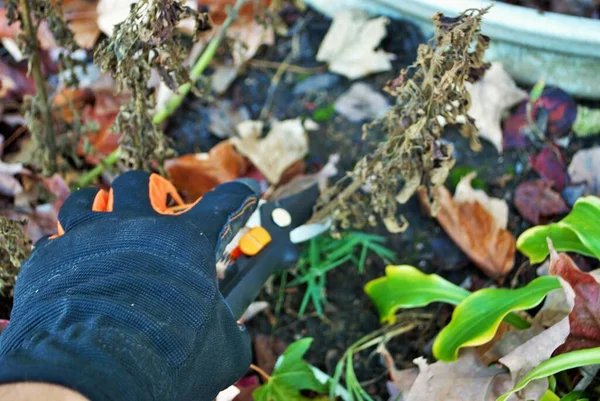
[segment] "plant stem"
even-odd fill
[[[229,9],[228,15],[217,34],[212,39],[192,68],[190,74],[190,82],[181,85],[178,89],[167,102],[164,108],[158,111],[153,118],[154,124],[159,124],[163,122],[180,106],[184,99],[191,89],[193,84],[200,78],[205,69],[212,60],[221,42],[225,36],[226,31],[238,16],[239,11],[246,0],[238,0],[233,8]]]
[[[52,110],[49,103],[45,79],[42,73],[42,68],[40,58],[40,45],[37,36],[37,30],[33,25],[29,4],[29,0],[19,0],[22,20],[28,46],[31,52],[29,59],[29,66],[30,72],[33,76],[37,92],[37,97],[42,115],[42,123],[43,127],[42,140],[45,150],[49,156],[47,165],[48,173],[53,174],[56,170],[56,145],[54,131],[54,127],[52,121]]]
[[[261,375],[265,381],[268,381],[270,379],[270,375],[264,371],[264,370],[257,366],[253,364],[251,364],[250,367],[252,369]]]
[[[103,160],[91,170],[86,173],[79,178],[74,186],[74,190],[84,187],[89,186],[96,178],[102,174],[106,167],[112,166],[119,160],[120,154],[120,148],[118,148],[111,153]]]

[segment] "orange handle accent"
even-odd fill
[[[270,243],[272,238],[267,230],[260,226],[258,226],[253,228],[245,234],[240,240],[239,247],[243,254],[249,256],[253,256],[259,253],[264,247]]]

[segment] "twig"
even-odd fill
[[[207,46],[190,71],[190,82],[181,85],[173,96],[169,98],[164,108],[160,110],[153,116],[153,124],[160,124],[166,120],[180,106],[184,99],[191,89],[193,84],[198,80],[215,55],[217,49],[225,35],[227,29],[234,21],[237,17],[240,9],[247,0],[238,0],[233,8],[229,9],[228,16],[222,25],[219,31],[212,39]],[[83,187],[87,186],[103,172],[105,168],[113,165],[119,160],[119,147],[100,163],[78,180],[76,184],[77,187]]]
[[[42,68],[40,58],[40,48],[37,36],[36,29],[33,25],[28,0],[19,0],[22,19],[27,40],[31,53],[29,60],[29,66],[30,72],[33,76],[37,91],[37,99],[40,105],[40,110],[42,114],[43,136],[42,134],[43,143],[49,155],[48,168],[50,175],[56,171],[56,144],[55,140],[54,127],[52,123],[52,111],[48,100],[48,96],[46,86],[46,82],[42,73]]]
[[[20,137],[23,133],[27,131],[27,126],[25,125],[20,125],[0,146],[0,154],[13,142]]]
[[[324,65],[316,67],[304,67],[293,65],[288,65],[285,71],[300,74],[314,74],[321,73],[327,71],[327,65]],[[259,68],[275,69],[279,69],[282,63],[273,61],[256,59],[252,59],[247,62],[248,65]]]
[[[277,89],[279,83],[283,75],[286,71],[290,61],[294,53],[290,53],[279,66],[271,81],[267,94],[267,97],[260,115],[260,120],[265,120],[270,111],[275,93]]]
[[[202,54],[195,63],[190,73],[190,82],[181,85],[178,89],[167,102],[164,108],[156,113],[153,119],[154,124],[159,124],[163,122],[180,106],[184,99],[191,89],[193,84],[198,80],[207,66],[214,57],[216,51],[224,37],[227,29],[234,21],[237,17],[241,8],[247,0],[238,0],[233,8],[229,9],[227,18],[222,25],[218,33],[212,39]]]

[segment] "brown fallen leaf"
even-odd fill
[[[64,121],[71,124],[74,119],[74,113],[78,110],[83,110],[85,105],[91,103],[94,99],[94,95],[91,90],[86,89],[63,87],[55,95],[52,101],[53,111],[57,115]]]
[[[505,391],[510,390],[511,381],[504,369],[493,366],[489,367],[481,363],[474,349],[466,349],[461,352],[457,361],[449,363],[439,362],[429,365],[424,358],[420,357],[412,361],[419,366],[419,373],[414,383],[408,392],[405,401],[430,401],[434,400],[455,401],[493,401]]]
[[[269,199],[274,200],[281,199],[292,195],[302,191],[317,183],[322,194],[327,187],[328,179],[334,177],[338,172],[337,164],[339,163],[340,157],[338,154],[334,154],[329,157],[327,164],[318,172],[314,174],[302,175],[304,174],[297,175],[284,185],[280,186],[270,194]],[[281,177],[283,182],[285,177]]]
[[[316,58],[319,62],[328,62],[330,71],[343,75],[350,79],[356,79],[373,73],[391,70],[392,65],[390,60],[391,56],[382,50],[375,50],[386,35],[388,19],[384,17],[370,19],[365,11],[352,10],[341,12],[335,15],[331,25],[319,48]]]
[[[555,353],[559,354],[576,350],[596,347],[600,346],[600,285],[596,279],[592,274],[581,271],[569,256],[565,253],[557,253],[552,246],[551,242],[549,241],[551,260],[549,270],[550,274],[561,278],[571,285],[575,293],[575,299],[573,309],[569,315],[570,328],[570,332],[565,342]]]
[[[493,62],[482,78],[474,83],[465,82],[465,86],[471,97],[470,107],[468,113],[469,116],[475,119],[475,124],[479,131],[481,137],[489,141],[496,147],[498,153],[502,153],[502,141],[503,137],[501,125],[502,116],[505,111],[528,97],[527,93],[517,87],[514,81],[503,68],[501,63],[497,62]]]
[[[83,110],[82,119],[84,123],[94,125],[97,129],[92,132],[87,133],[79,145],[78,154],[84,157],[87,162],[91,164],[96,164],[105,156],[117,149],[121,135],[112,131],[113,124],[120,110],[121,105],[126,103],[128,95],[124,94],[120,94],[116,95],[112,90],[99,90],[94,93],[94,103],[86,105]],[[93,152],[86,152],[85,140],[91,145]]]
[[[554,309],[556,305],[551,299],[547,298],[543,307],[536,316],[529,330],[508,332],[506,345],[511,333],[524,339],[528,333],[531,337],[507,353],[510,347],[505,346],[502,352],[506,354],[498,361],[509,369],[513,383],[517,383],[534,368],[551,357],[556,349],[560,347],[566,340],[570,330],[569,313],[574,307],[575,293],[568,283],[561,279],[562,291],[558,290],[552,292],[562,296],[562,302],[560,306],[560,311]],[[520,400],[524,401],[540,399],[548,388],[548,379],[542,378],[531,382],[522,390],[510,397],[508,401]],[[560,315],[560,320],[556,321],[557,315]],[[546,323],[552,324],[547,328]]]
[[[515,192],[514,202],[515,206],[521,215],[528,221],[536,225],[540,224],[541,216],[545,219],[562,214],[567,213],[569,209],[562,197],[552,189],[552,183],[544,179],[522,182],[517,188]]]
[[[98,25],[97,0],[63,0],[62,3],[63,12],[70,28],[74,35],[75,42],[83,49],[92,49],[100,35],[100,29]]]
[[[513,267],[516,248],[516,241],[514,237],[506,228],[508,220],[508,206],[504,200],[490,197],[484,191],[472,189],[471,182],[476,175],[472,173],[462,178],[457,187],[454,199],[445,187],[439,187],[440,204],[441,208],[435,217],[446,232],[453,240],[485,274],[494,279],[501,280]],[[420,193],[423,206],[427,207],[426,194]]]
[[[194,201],[218,185],[241,177],[248,168],[248,162],[237,152],[229,141],[222,141],[206,153],[184,155],[176,159],[168,160],[165,164],[165,168],[170,179],[178,190],[184,194],[189,201]]]
[[[273,371],[277,360],[287,347],[287,345],[284,341],[277,337],[269,336],[263,334],[259,334],[254,337],[253,344],[254,355],[255,355],[257,366],[270,375]]]
[[[254,165],[265,177],[269,183],[276,184],[280,182],[282,176],[286,169],[298,161],[303,159],[308,152],[308,136],[301,120],[300,118],[273,122],[270,131],[265,137],[261,138],[263,123],[259,121],[246,121],[237,125],[239,137],[234,137],[230,140],[239,153],[249,158]]]

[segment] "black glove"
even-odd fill
[[[258,202],[257,194],[248,183],[234,182],[219,186],[182,215],[170,215],[156,203],[166,202],[166,195],[149,182],[165,183],[158,176],[135,170],[122,175],[114,181],[110,200],[100,200],[110,212],[96,212],[98,201],[97,190],[90,188],[77,191],[68,198],[59,214],[59,222],[65,233],[57,238],[40,240],[22,267],[14,292],[14,305],[10,323],[0,337],[0,383],[23,382],[44,382],[62,385],[75,390],[94,401],[101,400],[186,400],[203,401],[213,399],[219,391],[230,385],[246,372],[252,359],[248,334],[236,322],[218,289],[215,266],[217,255],[255,209]]]

